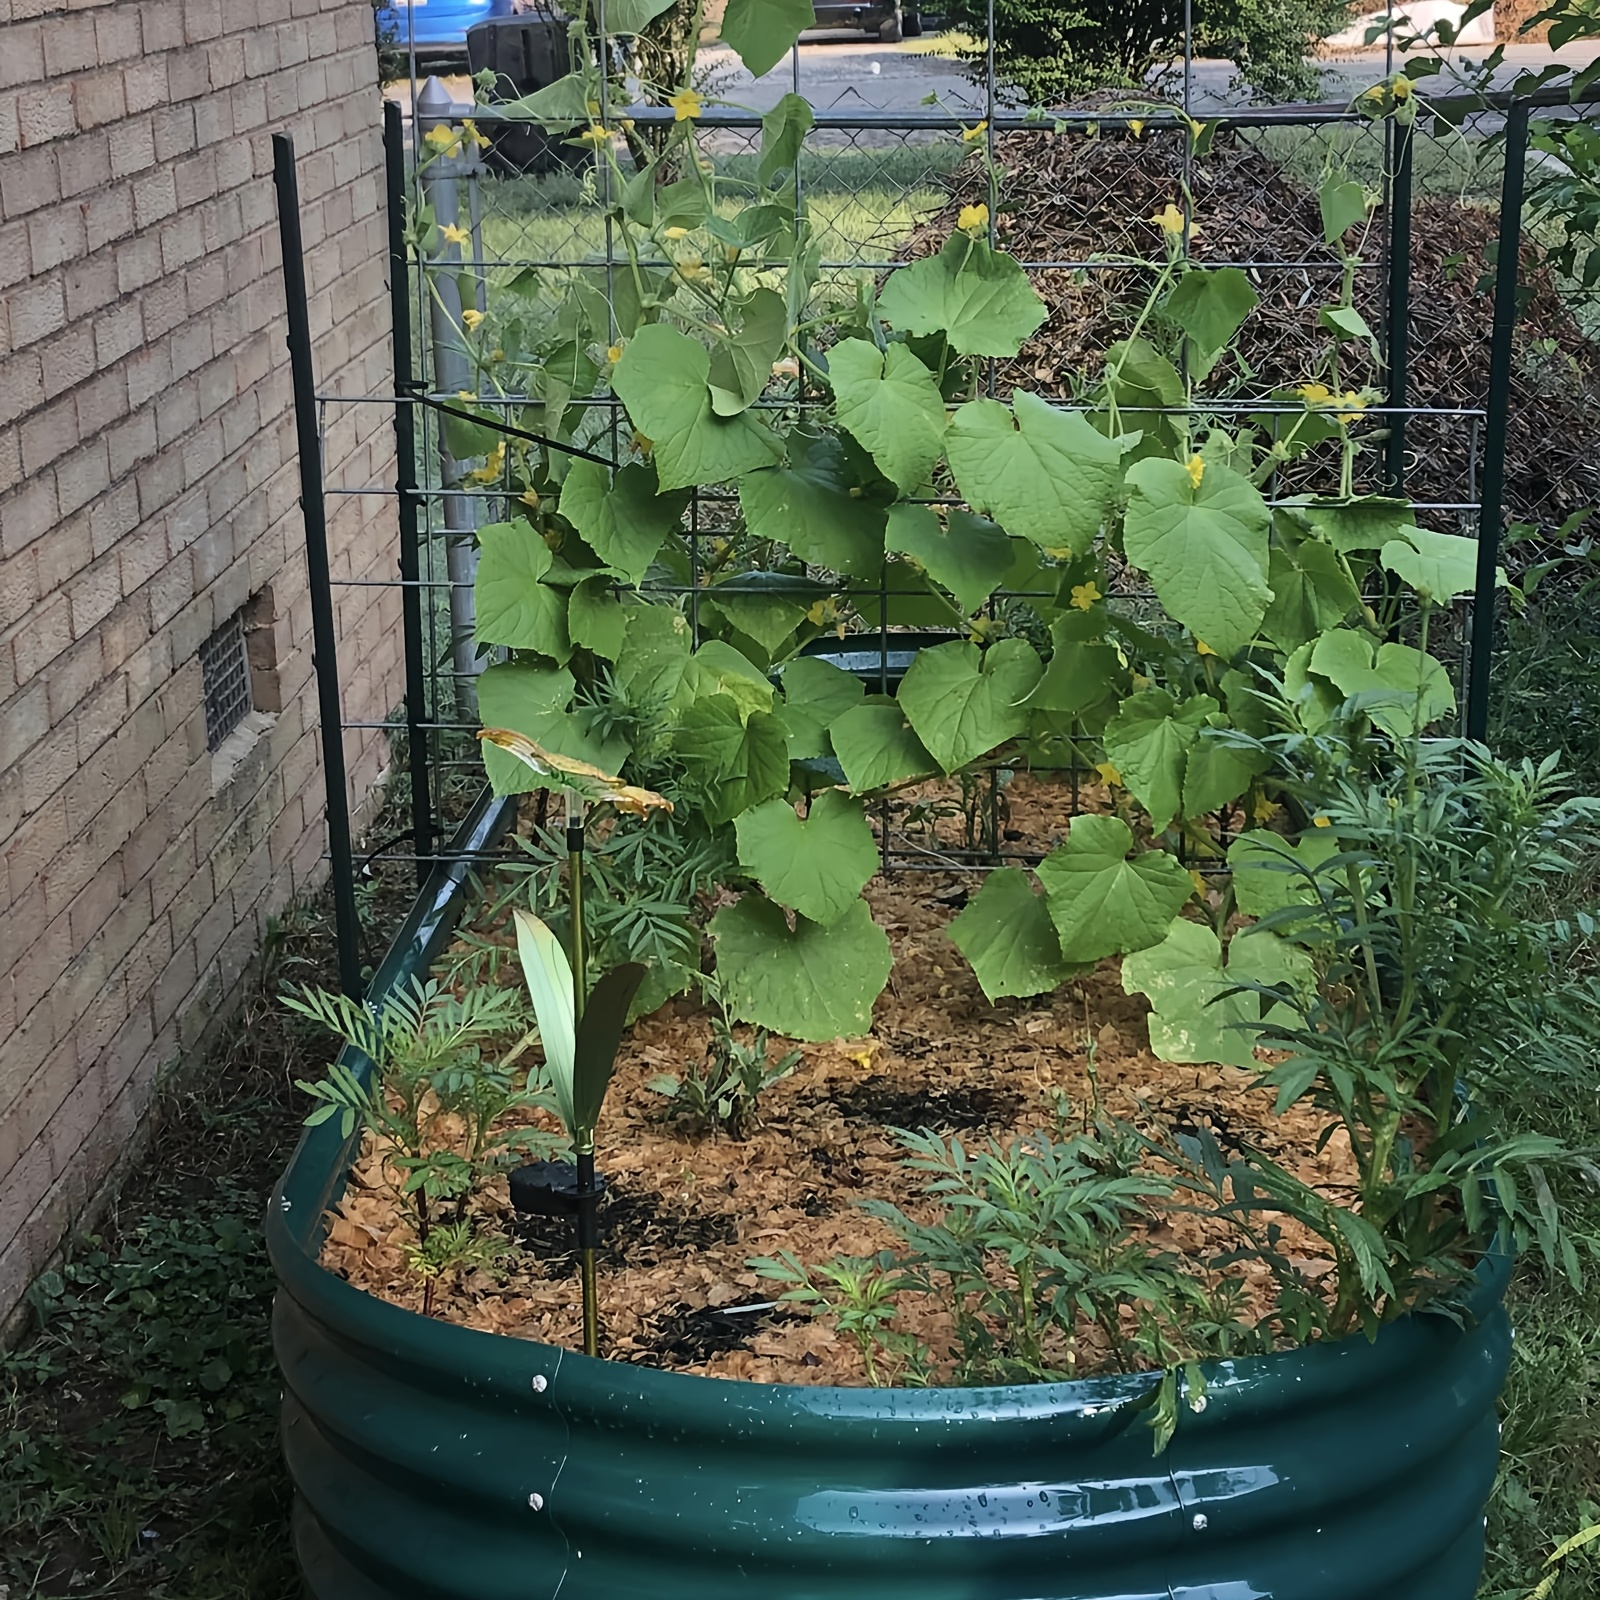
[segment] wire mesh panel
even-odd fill
[[[1277,513],[1292,515],[1310,498],[1408,496],[1421,527],[1479,536],[1485,465],[1509,445],[1516,460],[1502,487],[1506,517],[1551,531],[1586,494],[1592,463],[1572,430],[1547,431],[1552,407],[1514,405],[1499,435],[1487,434],[1504,101],[1458,109],[1452,122],[1374,115],[1372,105],[1226,108],[1188,72],[1177,105],[1106,96],[1093,108],[1041,119],[1012,108],[980,67],[962,103],[871,103],[871,85],[810,114],[786,180],[817,257],[804,316],[847,330],[853,310],[970,224],[1017,263],[1045,307],[1043,320],[1015,356],[974,360],[973,393],[1008,403],[1020,389],[1087,417],[1103,406],[1103,376],[1130,335],[1152,335],[1166,313],[1153,296],[1176,263],[1243,276],[1253,309],[1220,359],[1199,364],[1179,341],[1180,394],[1126,386],[1119,413],[1126,434],[1205,451],[1248,436],[1274,456],[1260,487]],[[608,378],[634,327],[641,293],[718,279],[722,244],[757,199],[763,116],[706,98],[694,119],[693,159],[717,193],[710,235],[695,219],[652,229],[644,245],[623,224],[630,174],[675,124],[669,107],[600,105],[610,149],[549,131],[525,171],[508,159],[509,136],[527,129],[432,82],[414,90],[393,134],[406,175],[410,371],[397,372],[395,394],[410,413],[414,452],[416,662],[420,687],[410,735],[426,745],[427,814],[436,822],[463,808],[482,780],[476,683],[496,652],[479,643],[472,605],[478,528],[551,511],[530,486],[529,462],[637,462],[641,445]],[[970,611],[893,542],[880,570],[850,572],[779,549],[752,565],[746,507],[737,490],[701,483],[688,492],[681,534],[639,578],[637,597],[676,608],[696,641],[732,639],[758,663],[811,654],[850,665],[872,692],[892,695],[915,645],[1016,635],[1050,648],[1042,611],[1064,608],[1084,577],[1060,556],[1013,537],[1016,559]],[[939,862],[1036,858],[1036,845],[1007,852],[1002,790],[1016,764],[1062,772],[1074,805],[1099,765],[1093,716],[1082,726],[991,763],[976,790],[937,802],[960,819],[930,833],[924,796],[888,799],[879,820],[886,865],[922,863],[936,834]],[[780,362],[749,410],[787,426],[830,417],[821,344],[817,370]],[[1520,400],[1560,391],[1562,331],[1523,342],[1510,381]],[[1135,630],[1160,613],[1147,579],[1111,550],[1105,602]],[[1433,617],[1429,647],[1448,662],[1466,703],[1471,600]],[[577,337],[530,380],[524,352],[550,328],[599,307],[605,338]],[[1569,306],[1526,252],[1522,271],[1536,328],[1571,319]],[[1363,596],[1396,640],[1415,638],[1415,623],[1375,573]],[[1356,188],[1359,220],[1335,232],[1323,207],[1330,175]],[[911,498],[945,517],[963,502],[947,481]],[[1546,449],[1520,448],[1519,438],[1543,427]],[[802,85],[799,56],[774,76]],[[1346,305],[1350,320],[1330,328],[1328,305]]]

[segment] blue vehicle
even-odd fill
[[[407,56],[413,53],[420,59],[449,58],[458,60],[465,57],[467,30],[482,21],[512,15],[512,0],[392,0],[376,11],[379,44]]]

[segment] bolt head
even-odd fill
[[[528,1497],[528,1503],[530,1508],[535,1511],[541,1511],[544,1507],[545,1501],[543,1496],[537,1492],[532,1492]]]
[[[1208,1518],[1206,1514],[1198,1512],[1194,1514],[1192,1521],[1192,1526],[1195,1531],[1204,1531],[1208,1526]]]
[[[546,1376],[542,1374],[535,1374],[531,1380],[531,1387],[534,1393],[541,1393],[545,1392],[548,1386],[548,1380]]]

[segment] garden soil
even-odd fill
[[[599,1279],[603,1353],[613,1359],[761,1382],[862,1384],[867,1378],[857,1347],[823,1320],[784,1306],[755,1312],[782,1292],[747,1263],[788,1250],[812,1265],[839,1255],[865,1256],[894,1244],[888,1227],[860,1211],[863,1200],[891,1200],[924,1221],[933,1215],[904,1166],[895,1130],[929,1128],[973,1144],[1056,1128],[1059,1114],[1074,1128],[1097,1094],[1108,1112],[1171,1132],[1210,1127],[1225,1151],[1248,1141],[1329,1195],[1344,1195],[1354,1170],[1340,1138],[1316,1151],[1321,1118],[1300,1108],[1274,1119],[1269,1096],[1240,1069],[1165,1064],[1149,1053],[1143,999],[1123,993],[1114,961],[1042,998],[988,1003],[944,929],[981,880],[975,871],[932,870],[876,878],[866,893],[894,951],[894,969],[867,1036],[804,1047],[801,1067],[762,1096],[759,1126],[741,1142],[690,1125],[648,1081],[703,1059],[713,1035],[705,1011],[683,998],[636,1024],[625,1044],[599,1133],[599,1163],[609,1185]],[[437,1285],[431,1313],[450,1322],[542,1342],[581,1347],[577,1270],[565,1222],[517,1220],[501,1179],[482,1200],[490,1221],[515,1241],[498,1264]],[[323,1263],[364,1290],[419,1311],[424,1297],[403,1251],[414,1236],[369,1142],[330,1225]],[[1007,850],[1036,857],[1063,837],[1074,806],[1068,785],[1019,775],[1012,784]],[[1191,1255],[1225,1247],[1221,1224],[1175,1212],[1150,1217],[1146,1232],[1157,1245]],[[951,1326],[944,1312],[914,1296],[898,1324],[948,1354]],[[945,814],[934,821],[928,859],[961,847],[962,821]],[[1287,1247],[1313,1276],[1327,1268],[1313,1241],[1285,1228]],[[1266,1271],[1244,1268],[1248,1304],[1258,1314],[1271,1304]],[[1109,809],[1112,799],[1099,784],[1083,785],[1078,809]],[[940,811],[933,790],[898,802]]]

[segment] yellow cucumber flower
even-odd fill
[[[989,126],[987,119],[980,121],[971,127],[963,126],[960,133],[960,138],[963,143],[972,143],[982,138]]]
[[[985,230],[989,224],[990,214],[988,206],[982,202],[976,205],[966,205],[962,207],[958,216],[957,227],[959,231],[975,235]]]
[[[441,237],[448,242],[460,246],[467,245],[470,241],[470,234],[468,230],[456,224],[447,224],[441,226],[439,230]]]
[[[459,153],[462,145],[463,130],[452,125],[438,124],[431,128],[424,137],[424,142],[433,150],[440,155],[449,157]]]
[[[1185,465],[1185,469],[1194,489],[1198,490],[1202,485],[1205,469],[1204,459],[1199,455],[1195,453]]]
[[[1074,585],[1070,592],[1069,605],[1086,612],[1103,597],[1095,581],[1091,580],[1082,584]]]
[[[472,119],[464,119],[462,126],[465,134],[472,140],[479,150],[485,150],[490,147],[491,140],[480,131]]]
[[[483,313],[474,308],[469,308],[462,311],[462,321],[468,331],[475,331],[485,318]]]
[[[703,113],[703,98],[694,89],[686,87],[680,90],[668,100],[668,104],[673,109],[675,122],[692,120]]]
[[[1183,211],[1170,201],[1163,209],[1153,215],[1149,220],[1165,234],[1172,237],[1182,236],[1185,231],[1186,221]]]

